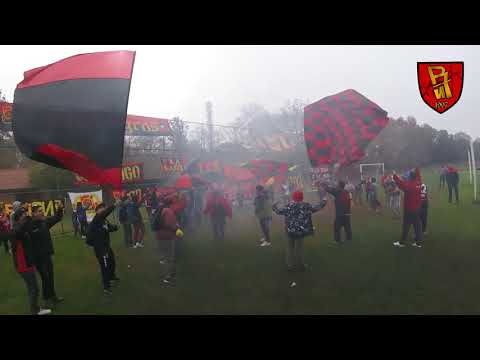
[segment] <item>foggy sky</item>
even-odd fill
[[[480,46],[252,46],[139,46],[133,45],[117,46],[80,46],[76,45],[60,46],[0,46],[0,88],[12,102],[15,86],[22,80],[24,71],[54,62],[66,57],[87,52],[115,50],[137,50],[131,89],[128,113],[138,115],[168,118],[179,116],[184,120],[204,122],[206,118],[205,101],[212,101],[214,122],[224,124],[233,121],[239,114],[241,106],[248,103],[257,103],[263,105],[270,111],[277,111],[287,100],[300,99],[312,102],[350,88],[355,89],[386,110],[392,117],[414,115],[419,123],[426,123],[437,129],[445,129],[451,132],[463,131],[475,137],[480,137],[480,83],[476,83],[480,62]],[[465,61],[465,70],[463,91],[459,102],[444,114],[437,114],[424,103],[419,94],[416,69],[417,61]]]

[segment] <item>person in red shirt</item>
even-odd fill
[[[32,227],[32,219],[27,216],[27,212],[22,209],[16,211],[14,217],[15,225],[10,233],[10,237],[12,248],[13,261],[16,270],[23,279],[27,288],[30,305],[30,310],[32,315],[44,315],[52,313],[50,309],[41,309],[39,305],[39,288],[36,276],[36,268],[34,264],[36,256],[36,250],[31,237],[30,234]]]
[[[231,206],[224,196],[220,191],[215,191],[212,195],[208,197],[207,204],[203,214],[210,215],[215,240],[224,240],[226,220],[227,217],[232,218],[232,210]]]
[[[422,200],[421,199],[421,188],[422,182],[419,169],[417,167],[414,171],[410,172],[408,180],[404,181],[394,173],[393,179],[399,187],[404,193],[404,215],[403,219],[401,240],[394,243],[394,246],[400,247],[404,247],[406,239],[407,238],[410,226],[413,225],[415,234],[415,241],[412,246],[420,247],[423,239],[422,232],[422,226],[420,220],[420,212]]]
[[[176,269],[175,265],[176,255],[176,243],[178,239],[178,233],[179,227],[175,213],[171,208],[172,203],[170,198],[160,200],[156,209],[153,209],[152,220],[152,229],[155,233],[155,237],[157,241],[159,251],[161,258],[160,262],[162,265],[166,265],[166,271],[163,277],[162,283],[168,285],[175,285],[176,277]]]

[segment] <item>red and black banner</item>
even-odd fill
[[[254,174],[256,178],[264,178],[281,175],[286,175],[288,171],[289,165],[286,163],[276,161],[268,160],[251,160],[244,164],[243,167],[247,168]]]
[[[126,184],[142,182],[144,180],[143,169],[143,163],[132,163],[128,164],[122,164],[122,184]],[[76,175],[74,185],[80,186],[81,185],[100,185],[98,184],[78,175]]]
[[[109,184],[117,188],[121,186],[123,149],[127,109],[135,52],[129,51],[112,51],[77,55],[52,64],[25,72],[23,81],[17,85],[14,97],[12,128],[17,146],[29,158],[53,166],[70,170],[97,184]]]
[[[343,166],[362,159],[365,155],[364,151],[367,146],[380,132],[388,124],[387,112],[354,90],[347,90],[340,93],[320,100],[305,107],[304,112],[304,136],[309,157],[313,168],[323,164],[327,164]]]
[[[9,123],[11,122],[12,112],[12,104],[4,101],[0,101],[0,121],[3,123]]]
[[[172,136],[173,134],[170,125],[169,120],[165,119],[140,116],[132,115],[128,115],[127,120],[127,125],[125,135],[130,136]]]

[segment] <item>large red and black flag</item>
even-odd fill
[[[368,145],[388,123],[387,112],[354,90],[347,90],[340,93],[322,99],[305,107],[304,112],[304,136],[308,154],[312,167],[317,167],[321,164],[327,164],[341,166],[350,164],[363,158],[365,154],[365,149]]]
[[[24,80],[18,84],[14,94],[13,116],[13,131],[17,146],[29,158],[56,167],[70,170],[97,184],[109,184],[118,188],[121,184],[121,178],[124,139],[127,110],[135,53],[131,51],[113,51],[107,52],[83,54],[70,57],[49,65],[24,72]]]
[[[283,175],[287,174],[289,167],[287,163],[277,161],[269,160],[250,160],[242,165],[242,167],[248,168],[255,176],[260,179],[275,176]]]

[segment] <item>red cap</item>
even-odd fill
[[[302,191],[295,191],[292,196],[294,202],[302,202],[304,197],[304,195]]]

